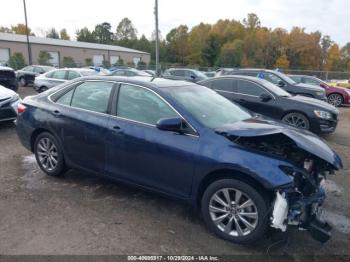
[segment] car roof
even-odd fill
[[[158,88],[175,87],[186,86],[195,85],[195,84],[190,82],[178,80],[173,80],[164,78],[156,77],[139,76],[131,77],[114,76],[106,75],[96,75],[92,76],[88,76],[80,78],[78,79],[81,80],[94,80],[111,81],[115,81],[128,83],[138,85],[140,85],[151,88]]]
[[[264,83],[266,80],[256,77],[251,76],[239,75],[224,75],[220,76],[199,81],[199,83],[204,82],[213,81],[219,79],[228,79],[226,78],[233,79],[242,79],[249,80],[257,82]]]

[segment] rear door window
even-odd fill
[[[76,87],[71,101],[71,106],[74,107],[92,111],[102,113],[108,113],[108,106],[111,93],[113,87],[113,83],[107,82],[97,82],[93,81],[91,82],[85,82]]]
[[[185,77],[185,71],[183,70],[174,70],[169,72],[171,73],[171,74],[175,76],[184,77]]]
[[[49,76],[48,77],[56,79],[65,80],[66,78],[66,72],[68,71],[64,70],[59,70],[55,71],[48,75],[51,75]]]
[[[234,87],[234,80],[230,79],[219,79],[212,81],[212,88],[217,91],[230,92],[236,92],[236,91]]]
[[[264,75],[264,79],[276,85],[280,84],[278,83],[282,81],[279,77],[271,73],[265,73]]]
[[[79,73],[75,71],[69,70],[68,73],[68,80],[70,80],[80,77],[80,74]]]
[[[239,80],[238,83],[238,92],[242,94],[253,96],[257,96],[258,97],[263,94],[268,94],[267,91],[258,85],[252,82],[243,80]]]

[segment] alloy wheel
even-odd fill
[[[58,163],[58,154],[57,149],[55,145],[49,138],[45,137],[41,139],[38,141],[37,152],[38,159],[43,168],[47,171],[51,171],[55,169],[57,167]]]
[[[21,87],[22,86],[26,86],[26,82],[25,78],[22,77],[20,80]]]
[[[254,231],[257,226],[258,222],[258,213],[257,208],[255,204],[251,198],[246,194],[239,190],[234,188],[224,188],[217,191],[211,198],[209,202],[209,213],[211,218],[213,222],[219,230],[231,236],[244,236],[248,235]]]
[[[341,96],[337,94],[332,94],[328,96],[328,103],[332,105],[337,107],[341,105],[343,102],[343,100]]]
[[[306,118],[300,114],[296,113],[291,113],[283,117],[282,121],[287,124],[298,128],[304,129],[308,129],[309,127],[309,123],[308,123]]]

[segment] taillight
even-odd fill
[[[26,106],[20,103],[19,105],[18,103],[17,110],[18,114],[23,113],[26,111]]]

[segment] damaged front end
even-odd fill
[[[271,217],[271,226],[286,232],[288,225],[297,226],[299,229],[308,230],[315,239],[322,242],[329,240],[331,228],[328,224],[320,219],[321,208],[325,199],[325,192],[320,183],[330,174],[334,174],[334,171],[342,168],[342,163],[340,157],[316,136],[310,133],[278,125],[272,125],[268,122],[257,120],[252,123],[248,121],[236,128],[230,128],[229,131],[220,130],[216,131],[244,149],[276,158],[284,160],[287,164],[279,167],[284,173],[292,178],[293,183],[286,185],[275,190]],[[260,124],[265,128],[259,130],[255,127]]]

